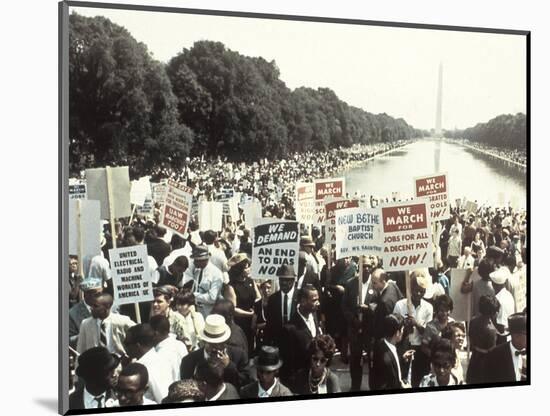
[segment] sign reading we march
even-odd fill
[[[280,266],[285,264],[293,266],[297,273],[299,254],[299,223],[295,221],[290,221],[266,219],[258,219],[253,230],[253,239],[251,273],[253,278],[266,279],[277,279],[276,273]]]
[[[430,216],[429,201],[425,199],[416,199],[405,202],[382,205],[383,247],[383,261],[385,270],[390,271],[412,270],[417,268],[433,266],[433,250],[430,232]]]
[[[357,207],[359,206],[359,200],[355,199],[349,199],[339,198],[338,199],[334,199],[325,202],[325,217],[326,215],[325,224],[325,242],[331,244],[331,247],[336,244],[336,212],[343,209]]]
[[[183,237],[185,237],[189,220],[192,200],[193,189],[169,179],[167,187],[165,202],[162,208],[161,215],[161,224],[175,233]]]
[[[113,249],[109,250],[110,261],[112,271],[114,294],[114,298],[118,304],[136,303],[154,300],[148,262],[148,254],[146,245],[135,246]]]
[[[438,174],[415,178],[415,191],[416,197],[428,197],[430,202],[431,218],[432,221],[446,220],[450,217],[447,175],[445,174]]]
[[[315,212],[313,218],[313,224],[320,225],[325,225],[325,204],[324,202],[325,198],[336,198],[345,196],[345,178],[333,178],[329,179],[317,179],[314,183]]]

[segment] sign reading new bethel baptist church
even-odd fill
[[[124,304],[150,301],[154,300],[148,262],[148,254],[146,245],[138,245],[123,248],[111,249],[109,251],[112,273],[114,293],[114,299],[119,305]]]

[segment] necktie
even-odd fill
[[[98,405],[97,408],[101,408],[105,407],[103,405],[103,397],[105,396],[101,395],[99,396],[94,397],[94,400],[97,401]]]
[[[200,272],[198,278],[198,285],[200,285],[202,280],[204,268],[200,269]]]
[[[107,347],[107,343],[106,326],[104,321],[101,321],[100,328],[100,342],[101,346]]]
[[[288,321],[288,294],[286,293],[284,294],[283,307],[283,323],[289,322]]]
[[[526,350],[517,350],[516,352],[515,350],[515,355],[518,356],[522,355],[523,356],[527,355],[526,354]]]

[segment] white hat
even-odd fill
[[[204,341],[210,343],[216,343],[216,344],[225,342],[231,335],[231,331],[229,327],[226,323],[224,317],[218,314],[211,314],[206,317],[204,329],[199,331],[199,337]]]
[[[489,275],[491,280],[496,284],[504,284],[506,281],[511,275],[510,270],[506,267],[500,267],[500,268],[493,272]]]

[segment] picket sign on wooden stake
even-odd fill
[[[83,246],[81,224],[81,201],[79,198],[76,202],[77,233],[78,239],[78,254],[79,274],[83,280],[84,278],[84,271]]]
[[[414,308],[412,303],[411,294],[411,283],[410,272],[408,269],[406,272],[405,282],[406,284],[406,291],[407,305],[408,313],[411,317],[413,314]]]
[[[362,289],[363,281],[362,283],[363,277],[363,255],[359,255],[359,264],[358,285],[358,302],[359,312],[358,316],[360,325],[359,327],[359,331],[361,334],[362,329],[363,313],[361,307],[363,303],[363,296]]]
[[[106,171],[107,188],[109,211],[109,215],[111,226],[112,241],[113,249],[117,248],[116,240],[116,236],[115,217],[112,190],[111,168],[107,166]],[[135,310],[137,322],[141,325],[141,317],[138,303],[134,303]]]

